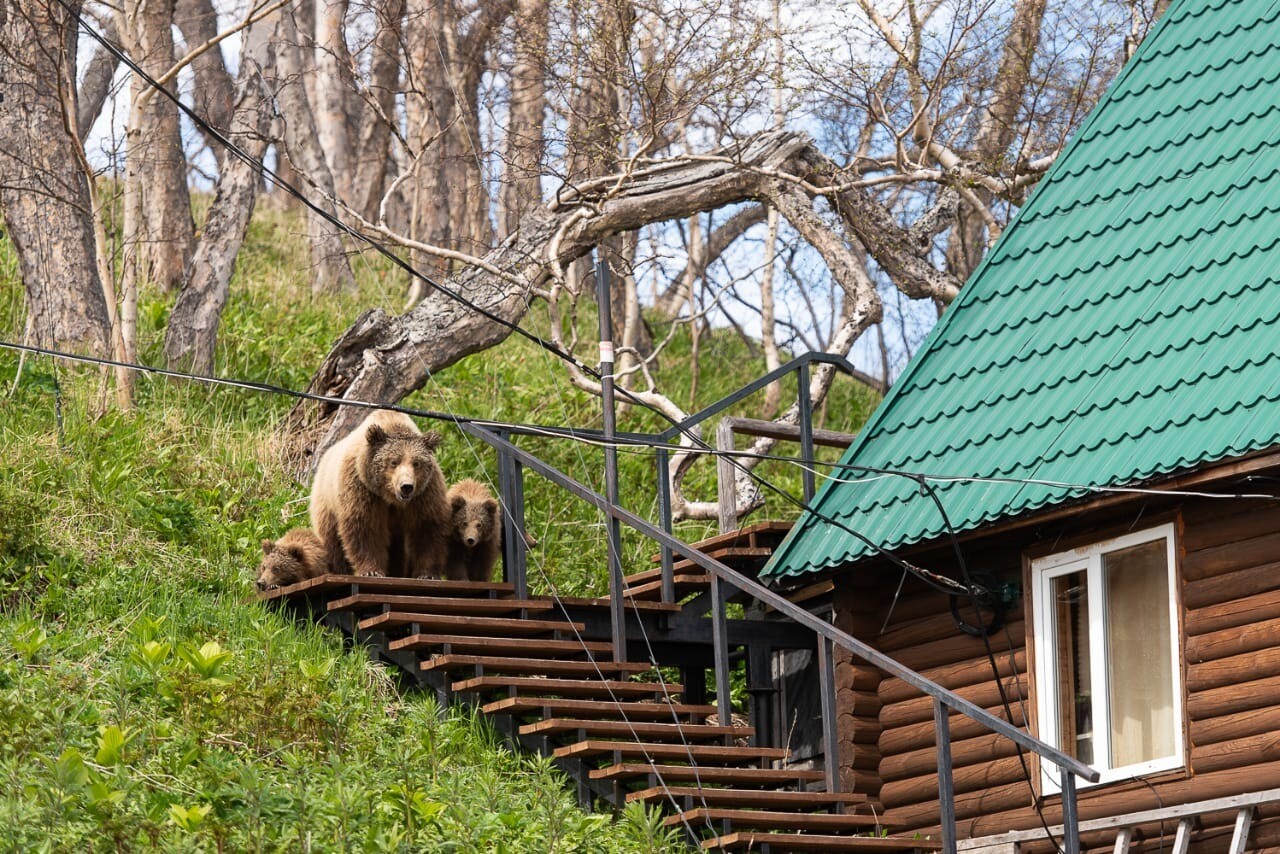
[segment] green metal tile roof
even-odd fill
[[[1280,443],[1280,11],[1280,3],[1269,0],[1180,0],[1166,14],[951,307],[843,459],[845,463],[943,476],[1027,479],[1094,486],[1128,485]],[[909,479],[836,471],[848,483],[829,481],[813,506],[888,551],[937,537],[946,530],[935,504]],[[955,529],[964,531],[1081,496],[1087,491],[1032,482],[936,481],[940,498]],[[766,577],[798,576],[873,555],[874,548],[807,512],[765,572]]]

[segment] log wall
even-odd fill
[[[1056,551],[1177,519],[1182,628],[1186,767],[1147,778],[1087,789],[1079,797],[1082,820],[1280,786],[1280,505],[1274,502],[1198,499],[1176,506],[1148,501],[997,537],[967,541],[963,549],[970,564],[1025,586],[1024,556]],[[847,630],[961,696],[1018,725],[1035,718],[1026,644],[1030,607],[1025,598],[1008,614],[1008,624],[984,642],[961,633],[953,623],[946,597],[909,578],[896,602],[897,570],[882,570],[873,591],[865,580],[878,574],[862,571],[856,588],[843,579],[837,588],[837,616]],[[860,790],[879,798],[889,822],[904,829],[932,829],[937,823],[936,749],[931,700],[891,676],[879,679],[873,690],[865,673],[858,686],[837,698],[842,710],[852,701],[851,714],[842,716],[843,761],[857,771]],[[1060,798],[1040,798],[1037,765],[1007,741],[964,717],[952,716],[957,818],[962,836],[979,836],[1039,826],[1040,818],[1031,805],[1038,799],[1050,824],[1060,821]],[[911,556],[918,564],[956,576],[948,550]],[[1280,844],[1279,819],[1257,824],[1252,844]],[[1209,819],[1200,831],[1205,841],[1225,831]]]

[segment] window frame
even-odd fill
[[[1039,738],[1061,749],[1062,739],[1059,727],[1061,702],[1057,694],[1056,622],[1052,579],[1084,570],[1091,592],[1088,617],[1091,658],[1090,677],[1095,757],[1104,756],[1110,764],[1110,678],[1107,665],[1106,615],[1108,606],[1103,575],[1103,559],[1106,554],[1164,539],[1166,546],[1166,572],[1168,599],[1170,665],[1172,672],[1174,751],[1168,756],[1119,767],[1097,767],[1101,775],[1098,783],[1077,782],[1081,789],[1184,768],[1186,764],[1185,753],[1184,684],[1180,638],[1179,599],[1177,587],[1176,527],[1172,522],[1030,560],[1032,595],[1036,713]],[[1061,788],[1053,767],[1041,767],[1042,791],[1046,794],[1058,793]]]

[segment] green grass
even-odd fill
[[[659,850],[672,844],[655,816],[634,808],[616,818],[579,812],[563,777],[545,761],[510,753],[481,719],[455,711],[442,715],[429,696],[399,693],[387,670],[343,649],[335,634],[292,620],[254,601],[250,581],[260,541],[306,521],[306,489],[283,473],[273,449],[273,429],[292,401],[255,393],[140,377],[136,411],[122,414],[101,405],[96,372],[28,359],[10,397],[19,359],[0,351],[0,821],[3,850]],[[314,300],[306,287],[305,241],[290,215],[262,211],[240,259],[219,342],[218,373],[301,389],[331,343],[361,309],[378,304],[397,310],[406,284],[384,262],[356,259],[359,294]],[[598,426],[600,402],[570,388],[562,368],[530,343],[514,339],[438,374],[409,404],[490,418]],[[602,520],[587,506],[530,474],[527,488],[529,528],[540,542],[530,557],[533,586],[575,595],[606,593]],[[699,405],[709,402],[763,371],[733,335],[720,333],[703,342]],[[471,475],[493,480],[494,455],[450,426],[435,425],[446,435],[440,461],[450,481]],[[578,478],[600,487],[601,450],[543,438],[521,443]],[[12,248],[0,239],[0,337],[16,341],[24,328],[23,296]],[[654,519],[653,458],[624,453],[620,465],[626,505]],[[141,303],[141,350],[144,360],[158,365],[170,297],[148,292]],[[827,427],[851,430],[863,421],[873,401],[845,382],[827,407]],[[680,340],[663,360],[676,399],[689,394],[688,340]],[[702,464],[689,478],[691,497],[714,497],[713,468]],[[626,559],[633,569],[647,564],[654,547],[629,536]],[[653,432],[665,425],[650,414],[631,411],[620,427]],[[798,494],[799,473],[772,463],[761,472]],[[795,510],[773,498],[758,518],[795,516]],[[684,523],[678,533],[693,540],[711,531],[706,523]]]

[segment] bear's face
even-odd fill
[[[366,435],[368,453],[366,485],[388,502],[394,504],[406,504],[423,494],[431,485],[439,483],[441,478],[434,454],[441,437],[435,433],[416,434],[402,433],[389,433],[376,423],[368,427]]]
[[[473,548],[488,538],[499,526],[499,505],[494,498],[470,499],[461,495],[455,495],[452,500],[453,528],[454,534],[467,548]]]
[[[314,574],[308,562],[308,555],[300,545],[265,540],[261,543],[264,555],[257,572],[256,585],[260,591],[293,584],[309,578]]]

